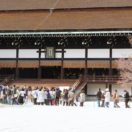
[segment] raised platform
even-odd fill
[[[53,87],[66,86],[70,86],[68,87],[72,86],[77,79],[17,79],[19,80],[15,80],[9,85],[14,85],[18,86],[22,87],[20,86],[26,86],[24,85],[29,86],[41,86],[50,88]]]
[[[78,79],[18,79],[13,81],[9,84],[11,85],[22,86],[24,85],[29,86],[37,86],[50,87],[54,87],[65,86],[69,86],[69,87],[73,85]],[[89,76],[88,79],[88,83],[117,83],[121,78],[117,76],[110,77],[106,76],[105,77],[99,76]]]

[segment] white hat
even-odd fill
[[[108,92],[109,90],[109,88],[106,88],[105,91]]]
[[[101,90],[102,94],[106,93],[102,90],[102,92]]]

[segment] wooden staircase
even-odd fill
[[[2,76],[1,74],[0,79],[0,85],[9,85],[14,79],[14,75],[6,75]]]
[[[73,87],[75,88],[71,90],[75,90],[74,91],[73,99],[74,99],[81,93],[82,89],[86,86],[88,82],[88,78],[84,76],[81,76],[81,77],[78,82],[79,83],[75,82],[77,83],[76,87]]]

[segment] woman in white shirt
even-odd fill
[[[37,104],[40,105],[40,104],[43,105],[44,103],[44,96],[45,98],[44,92],[42,88],[40,88],[37,92]]]
[[[108,87],[105,91],[105,105],[108,109],[109,108],[110,100],[110,93]]]

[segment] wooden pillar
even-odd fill
[[[111,43],[110,47],[109,51],[110,49],[109,54],[109,78],[113,77],[112,76],[112,45]],[[109,83],[109,89],[112,94],[112,85],[110,81]]]
[[[64,77],[64,46],[62,47],[62,51],[61,64],[61,79],[65,78]]]
[[[42,72],[41,67],[41,46],[39,49],[39,58],[38,62],[39,60],[38,69],[38,79],[41,79]]]
[[[87,77],[88,72],[87,67],[88,67],[87,63],[88,53],[88,48],[85,48],[85,67],[84,72],[84,76]]]
[[[18,65],[19,59],[19,47],[17,45],[16,52],[16,69],[15,78],[18,79],[19,77],[19,69]]]

